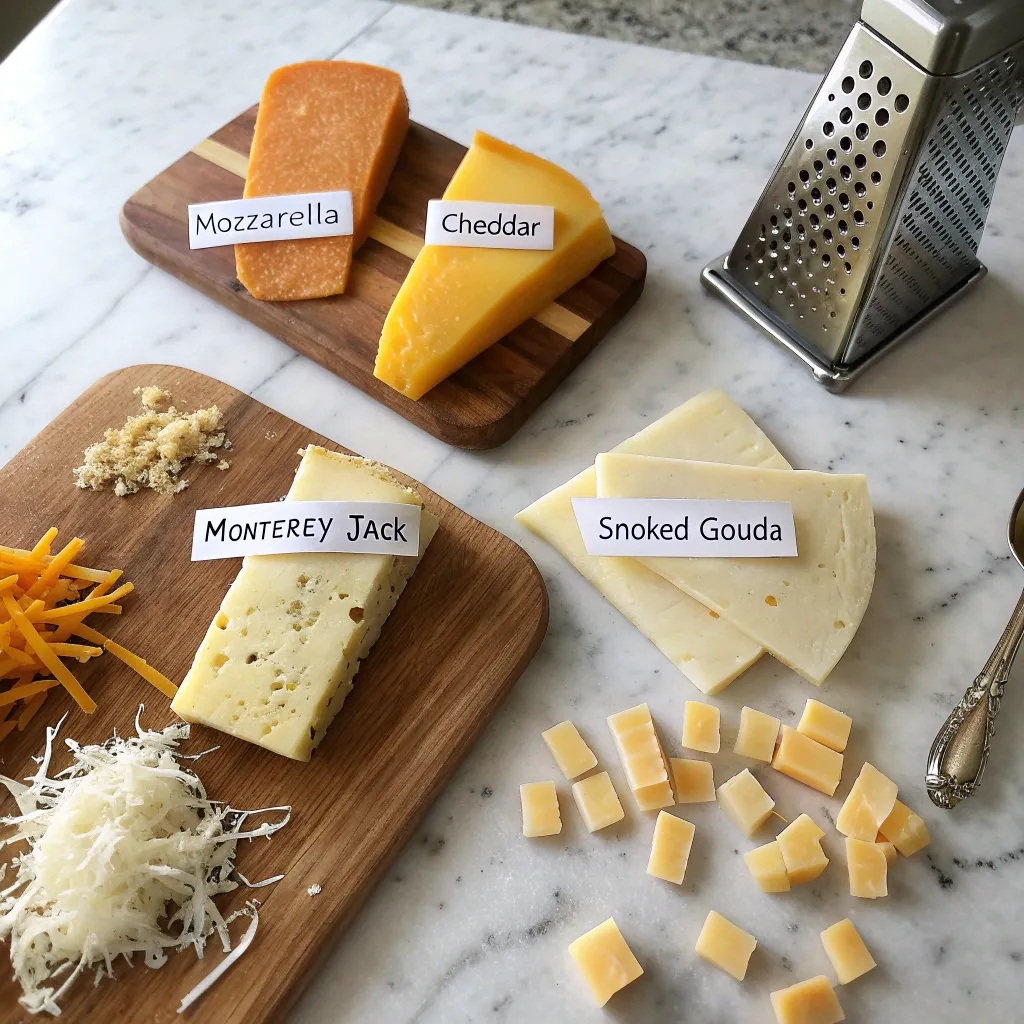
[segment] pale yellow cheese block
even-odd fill
[[[577,778],[597,765],[597,758],[581,736],[573,723],[566,720],[541,733],[542,737],[556,763],[567,779]]]
[[[787,867],[778,842],[776,841],[764,845],[746,853],[744,857],[747,868],[763,892],[768,893],[788,892],[791,888]]]
[[[378,554],[314,553],[246,556],[170,707],[186,721],[201,723],[294,759],[307,761],[353,686],[353,679],[420,559]],[[306,449],[287,498],[291,500],[361,500],[421,504],[420,497],[379,464],[312,446]],[[421,521],[421,556],[437,528],[437,519],[424,510]]]
[[[597,1005],[602,1006],[618,991],[642,975],[643,970],[618,928],[613,918],[609,918],[571,943],[568,949],[570,955],[583,975]]]
[[[553,781],[544,781],[520,785],[524,837],[543,837],[560,834],[562,828],[556,788]]]
[[[826,952],[834,967],[840,984],[848,984],[877,966],[876,962],[853,924],[847,917],[819,933]]]
[[[577,782],[571,787],[574,800],[589,832],[594,832],[622,820],[624,812],[608,773],[604,771]]]
[[[389,311],[383,327],[374,370],[375,376],[412,399],[418,398],[579,282],[615,252],[615,244],[598,204],[581,182],[556,165],[478,131],[445,191],[444,200],[554,206],[554,247],[551,251],[425,245],[416,258]]]
[[[817,878],[829,864],[829,858],[825,855],[820,842],[826,833],[805,813],[800,815],[778,834],[776,841],[785,864],[788,877],[791,884],[805,884]]]
[[[897,796],[897,785],[866,761],[836,819],[836,828],[840,833],[868,842],[875,842],[881,825],[893,811]]]
[[[839,1024],[846,1019],[833,988],[827,977],[821,975],[770,993],[770,998],[778,1024]]]
[[[632,558],[588,555],[571,504],[573,497],[590,498],[597,497],[596,472],[592,466],[521,511],[516,518],[560,552],[585,578],[705,694],[715,694],[727,686],[761,656],[763,649],[716,614]],[[701,393],[615,447],[612,451],[782,469],[790,466],[750,417],[720,390]]]
[[[695,826],[690,822],[662,810],[657,817],[652,844],[652,849],[647,869],[648,874],[680,885],[684,878],[695,830]]]
[[[714,611],[811,682],[820,685],[836,665],[856,633],[865,612],[874,582],[876,548],[874,518],[864,476],[757,468],[618,453],[597,456],[598,496],[618,498],[683,498],[790,502],[794,515],[799,555],[788,558],[710,558],[652,557],[638,560]]]
[[[668,770],[648,705],[644,703],[614,714],[606,719],[631,790],[637,790],[663,783],[668,779]]]
[[[757,944],[755,937],[737,926],[712,909],[708,914],[695,946],[695,951],[703,958],[721,969],[739,981],[744,979],[750,958]]]
[[[677,803],[715,802],[716,794],[713,775],[713,767],[710,763],[701,760],[680,758],[669,758]]]
[[[834,750],[841,753],[845,751],[853,723],[849,716],[821,702],[808,698],[797,727],[797,731]]]
[[[930,836],[926,825],[922,818],[897,799],[891,812],[879,828],[879,832],[904,856],[911,856],[930,843]]]
[[[777,770],[831,797],[840,784],[845,756],[785,725],[781,726],[781,739],[772,761],[772,766]]]
[[[770,762],[774,754],[776,742],[781,724],[779,719],[746,706],[741,709],[740,725],[733,751],[738,755],[764,762]]]
[[[718,753],[720,749],[720,711],[718,707],[701,702],[687,700],[684,706],[684,721],[681,742],[683,747],[706,753]]]
[[[888,896],[887,879],[888,860],[880,844],[846,837],[846,848],[851,896],[865,898],[876,898]]]
[[[772,814],[775,803],[748,769],[744,769],[718,787],[717,794],[718,803],[747,838],[764,825]]]

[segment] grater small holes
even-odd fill
[[[812,214],[809,218],[809,222],[812,228],[816,230],[820,227],[820,220],[816,214]]]
[[[884,76],[878,80],[876,88],[880,96],[885,96],[891,92],[892,84],[891,79],[887,76]]]
[[[844,269],[847,275],[852,274],[852,265],[848,262],[844,262]]]
[[[871,183],[877,186],[881,183],[881,174],[877,171],[873,171],[870,176]]]
[[[872,75],[874,70],[872,63],[868,60],[866,60],[861,63],[859,70],[860,77],[864,79],[869,79]]]
[[[820,178],[823,174],[824,169],[824,165],[821,160],[815,160],[813,164],[813,168],[815,172],[816,177]]]
[[[799,177],[802,183],[805,187],[809,184],[810,178],[809,172],[805,168],[799,172]]]
[[[878,140],[873,144],[872,151],[876,158],[881,158],[885,156],[886,152],[886,146],[883,140]]]
[[[822,201],[822,195],[819,189],[816,187],[811,191],[811,196],[812,202],[816,205],[820,205]]]
[[[846,254],[846,250],[844,244],[839,244],[836,249],[837,255],[841,258],[845,258]]]
[[[887,108],[879,108],[876,112],[875,117],[875,121],[878,126],[881,127],[885,126],[889,120],[889,114]]]
[[[841,193],[838,197],[838,199],[840,206],[843,210],[848,210],[850,206],[850,199],[847,193]]]
[[[870,130],[868,124],[863,122],[857,125],[855,136],[861,141],[865,141],[868,136]]]
[[[869,200],[866,204],[867,209],[872,211],[874,206],[873,201]]]
[[[827,219],[831,220],[835,218],[836,213],[835,208],[831,204],[827,204],[824,208],[824,213]]]
[[[826,137],[831,137],[835,132],[835,124],[831,121],[826,121],[823,126],[823,132]]]
[[[829,315],[831,319],[835,319],[837,314],[833,309],[832,311],[830,311]]]
[[[847,76],[842,80],[841,86],[844,93],[852,93],[855,87],[855,79],[851,76]]]
[[[900,93],[896,98],[894,102],[894,107],[897,113],[903,113],[909,108],[909,98],[907,95]]]
[[[853,119],[853,110],[849,107],[845,107],[840,111],[839,118],[840,122],[845,125],[851,123]]]
[[[855,165],[858,170],[862,170],[866,167],[867,159],[863,154],[857,154],[854,161]]]
[[[840,140],[840,148],[846,153],[852,152],[853,145],[852,141],[849,137],[845,136]]]
[[[833,240],[833,236],[830,229],[825,229],[823,233],[823,241],[827,244],[831,244]]]
[[[846,293],[846,289],[844,288],[840,288],[840,293],[841,295],[845,295]]]
[[[782,237],[785,245],[787,249],[792,240],[792,236],[791,231],[787,228],[783,233]]]
[[[828,96],[828,101],[830,102],[834,102],[835,100],[835,94],[831,92]]]
[[[778,219],[776,215],[772,215],[769,221],[772,226],[773,232],[777,231],[778,223]]]
[[[860,240],[858,236],[853,236],[850,243],[852,248],[855,250],[858,250],[860,246]]]
[[[844,181],[850,181],[853,175],[851,170],[848,165],[843,165],[840,170],[840,174]]]
[[[798,210],[800,215],[806,214],[807,209],[807,204],[806,200],[802,199],[798,203]]]
[[[812,239],[809,242],[809,249],[812,255],[817,253],[818,246],[816,240]],[[813,290],[817,291],[817,287]]]
[[[814,146],[814,141],[810,138],[805,139],[805,147],[808,151],[813,150]]]
[[[833,149],[829,149],[826,154],[826,157],[829,163],[834,166],[838,159],[836,151]]]
[[[844,220],[840,220],[837,225],[839,232],[844,235],[848,233],[848,223]]]
[[[869,108],[873,99],[870,94],[865,91],[858,96],[857,105],[860,110],[865,110]]]
[[[863,226],[865,222],[864,214],[859,210],[855,210],[853,216],[854,223],[859,226]]]
[[[797,231],[798,237],[802,240],[806,234],[806,230],[802,224],[797,224]]]
[[[866,195],[867,189],[863,182],[857,181],[854,187],[856,195],[861,198],[862,198]],[[880,174],[879,176],[879,182],[880,180]]]

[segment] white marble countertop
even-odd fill
[[[356,450],[393,464],[525,545],[542,569],[551,595],[551,629],[539,653],[294,1012],[296,1023],[599,1020],[565,951],[569,941],[613,913],[647,971],[603,1015],[616,1020],[771,1021],[767,991],[829,969],[816,933],[851,911],[880,962],[878,971],[840,992],[849,1020],[1014,1021],[1024,994],[1024,820],[1019,809],[1024,777],[1024,672],[1011,681],[987,782],[977,797],[951,814],[931,810],[922,785],[929,740],[1001,631],[1024,579],[1004,550],[1004,518],[1024,477],[1024,370],[1020,334],[1024,301],[1023,146],[1012,142],[982,250],[992,273],[976,292],[840,399],[822,392],[790,357],[774,349],[698,288],[699,266],[730,245],[814,85],[814,76],[516,27],[363,0],[252,0],[244,9],[197,0],[70,0],[0,68],[0,462],[9,458],[97,376],[132,362],[173,362],[214,375]],[[850,899],[834,833],[828,843],[838,862],[816,882],[774,899],[755,891],[738,854],[747,848],[712,805],[690,808],[698,833],[686,883],[678,889],[644,875],[652,824],[633,809],[614,834],[587,835],[567,803],[561,838],[527,842],[520,836],[518,783],[556,776],[538,732],[571,716],[620,781],[604,718],[610,712],[648,699],[674,753],[689,684],[553,552],[514,523],[515,511],[591,461],[593,456],[702,389],[718,386],[744,405],[796,466],[867,472],[878,518],[879,569],[874,598],[857,640],[821,694],[855,716],[850,765],[867,757],[890,774],[932,827],[932,847],[892,871],[890,899],[867,905]],[[453,451],[135,255],[121,238],[116,215],[125,197],[196,142],[254,100],[269,70],[288,61],[334,55],[382,63],[403,73],[416,118],[463,141],[481,127],[578,170],[603,203],[614,230],[647,252],[651,272],[642,302],[508,444],[487,453]],[[792,721],[812,688],[767,658],[720,696],[728,743],[744,702]],[[712,906],[756,934],[761,944],[743,986],[702,963],[691,950],[701,923]],[[839,804],[768,772],[781,812],[834,813]],[[716,759],[719,782],[740,763],[727,753]]]

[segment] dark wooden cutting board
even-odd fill
[[[427,200],[441,197],[466,148],[420,125],[412,124],[368,241],[357,251],[347,293],[332,298],[281,303],[254,300],[236,279],[232,246],[193,250],[188,248],[187,204],[241,198],[257,108],[253,107],[213,134],[138,191],[125,203],[120,220],[126,239],[140,255],[233,310],[445,442],[464,448],[487,448],[505,442],[640,297],[646,274],[646,259],[640,251],[616,238],[616,253],[554,303],[466,365],[418,401],[409,399],[372,376],[381,326],[423,240]]]
[[[292,822],[270,840],[241,843],[238,866],[252,881],[284,872],[276,886],[231,893],[220,906],[225,913],[254,896],[261,900],[259,931],[247,954],[181,1019],[174,1014],[180,1000],[222,957],[214,940],[201,963],[190,950],[174,954],[160,971],[118,964],[116,980],[94,985],[84,977],[64,1005],[63,1021],[190,1021],[256,1023],[281,1019],[360,906],[534,654],[546,630],[548,598],[540,574],[522,548],[414,481],[405,477],[440,521],[439,530],[358,675],[353,692],[309,763],[296,762],[203,727],[195,727],[186,754],[221,744],[196,766],[211,796],[243,809],[292,804]],[[217,380],[169,366],[134,366],[109,375],[93,386],[0,470],[0,505],[4,510],[2,544],[29,546],[51,525],[87,541],[81,560],[97,568],[122,568],[136,586],[119,617],[106,617],[96,626],[180,683],[241,560],[190,562],[194,509],[276,500],[288,490],[302,447],[310,443],[346,450]],[[154,383],[170,391],[179,409],[219,404],[233,445],[229,471],[196,466],[187,470],[188,489],[172,498],[146,491],[126,499],[76,488],[71,472],[84,448],[139,407],[132,389]],[[147,727],[162,727],[175,719],[167,699],[108,655],[73,669],[99,705],[95,715],[84,715],[62,691],[54,691],[26,730],[0,743],[0,773],[24,778],[42,747],[45,726],[71,710],[62,734],[87,743],[130,732],[140,702]],[[0,1024],[26,1019],[9,969],[0,969]],[[0,812],[13,812],[13,801],[2,795]],[[306,890],[316,882],[323,891],[311,899]]]

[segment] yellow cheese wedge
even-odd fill
[[[829,796],[833,796],[841,778],[843,763],[843,755],[811,739],[784,724],[781,729],[781,740],[772,762],[775,769]]]
[[[670,758],[670,765],[676,792],[676,799],[678,803],[712,802],[716,800],[716,794],[713,775],[713,766],[708,762],[694,759]]]
[[[556,789],[554,782],[546,781],[520,785],[523,822],[523,836],[528,837],[540,837],[560,834],[561,830],[561,822]]]
[[[769,994],[778,1024],[838,1024],[846,1019],[829,979],[822,975]]]
[[[820,933],[821,939],[826,952],[834,967],[840,984],[848,984],[877,966],[875,961],[855,927],[849,919],[843,919]]]
[[[930,843],[930,836],[923,819],[900,801],[896,800],[892,811],[879,827],[879,831],[895,848],[902,855],[909,856],[919,851]]]
[[[814,699],[808,698],[800,720],[797,727],[797,731],[834,750],[841,753],[845,750],[852,727],[852,720],[849,716]]]
[[[877,898],[887,896],[887,875],[888,861],[880,844],[847,837],[846,847],[851,895],[864,898]]]
[[[683,747],[707,753],[718,753],[720,749],[720,711],[718,707],[701,702],[687,700],[684,706],[684,722],[681,743]]]
[[[791,883],[779,843],[775,841],[764,845],[746,853],[744,859],[749,871],[764,893],[788,892],[791,888]]]
[[[857,779],[842,807],[836,820],[836,828],[840,833],[868,842],[874,842],[881,826],[893,811],[897,795],[897,786],[869,763],[865,762]]]
[[[775,803],[748,769],[744,769],[721,785],[717,791],[718,802],[730,818],[747,837],[751,836],[766,822],[773,812]]]
[[[777,842],[785,864],[788,877],[791,884],[802,884],[812,881],[820,875],[828,865],[829,860],[822,850],[821,841],[825,834],[807,814],[801,814],[778,835]]]
[[[647,872],[651,875],[680,885],[684,878],[693,838],[695,833],[695,825],[663,810],[659,814],[656,822]]]
[[[594,832],[617,822],[624,817],[624,812],[607,771],[589,777],[573,785],[572,793],[578,809],[589,832]]]
[[[497,202],[551,206],[555,207],[555,237],[553,250],[517,250],[426,245],[417,256],[384,322],[374,372],[376,377],[415,400],[561,295],[616,252],[614,242],[597,202],[577,179],[553,164],[478,131],[443,196],[445,200]]]
[[[703,958],[721,969],[739,981],[744,979],[750,958],[757,944],[755,937],[741,929],[723,916],[712,910],[708,914],[697,941],[695,951]]]
[[[618,928],[612,917],[572,942],[568,948],[570,955],[583,975],[598,1006],[603,1006],[613,994],[641,976],[643,971]]]
[[[576,778],[597,765],[597,758],[581,736],[573,723],[567,720],[541,733],[543,738],[559,768],[568,779]]]
[[[779,719],[749,707],[744,706],[741,710],[740,726],[734,748],[735,754],[768,763],[772,760],[781,723]]]

